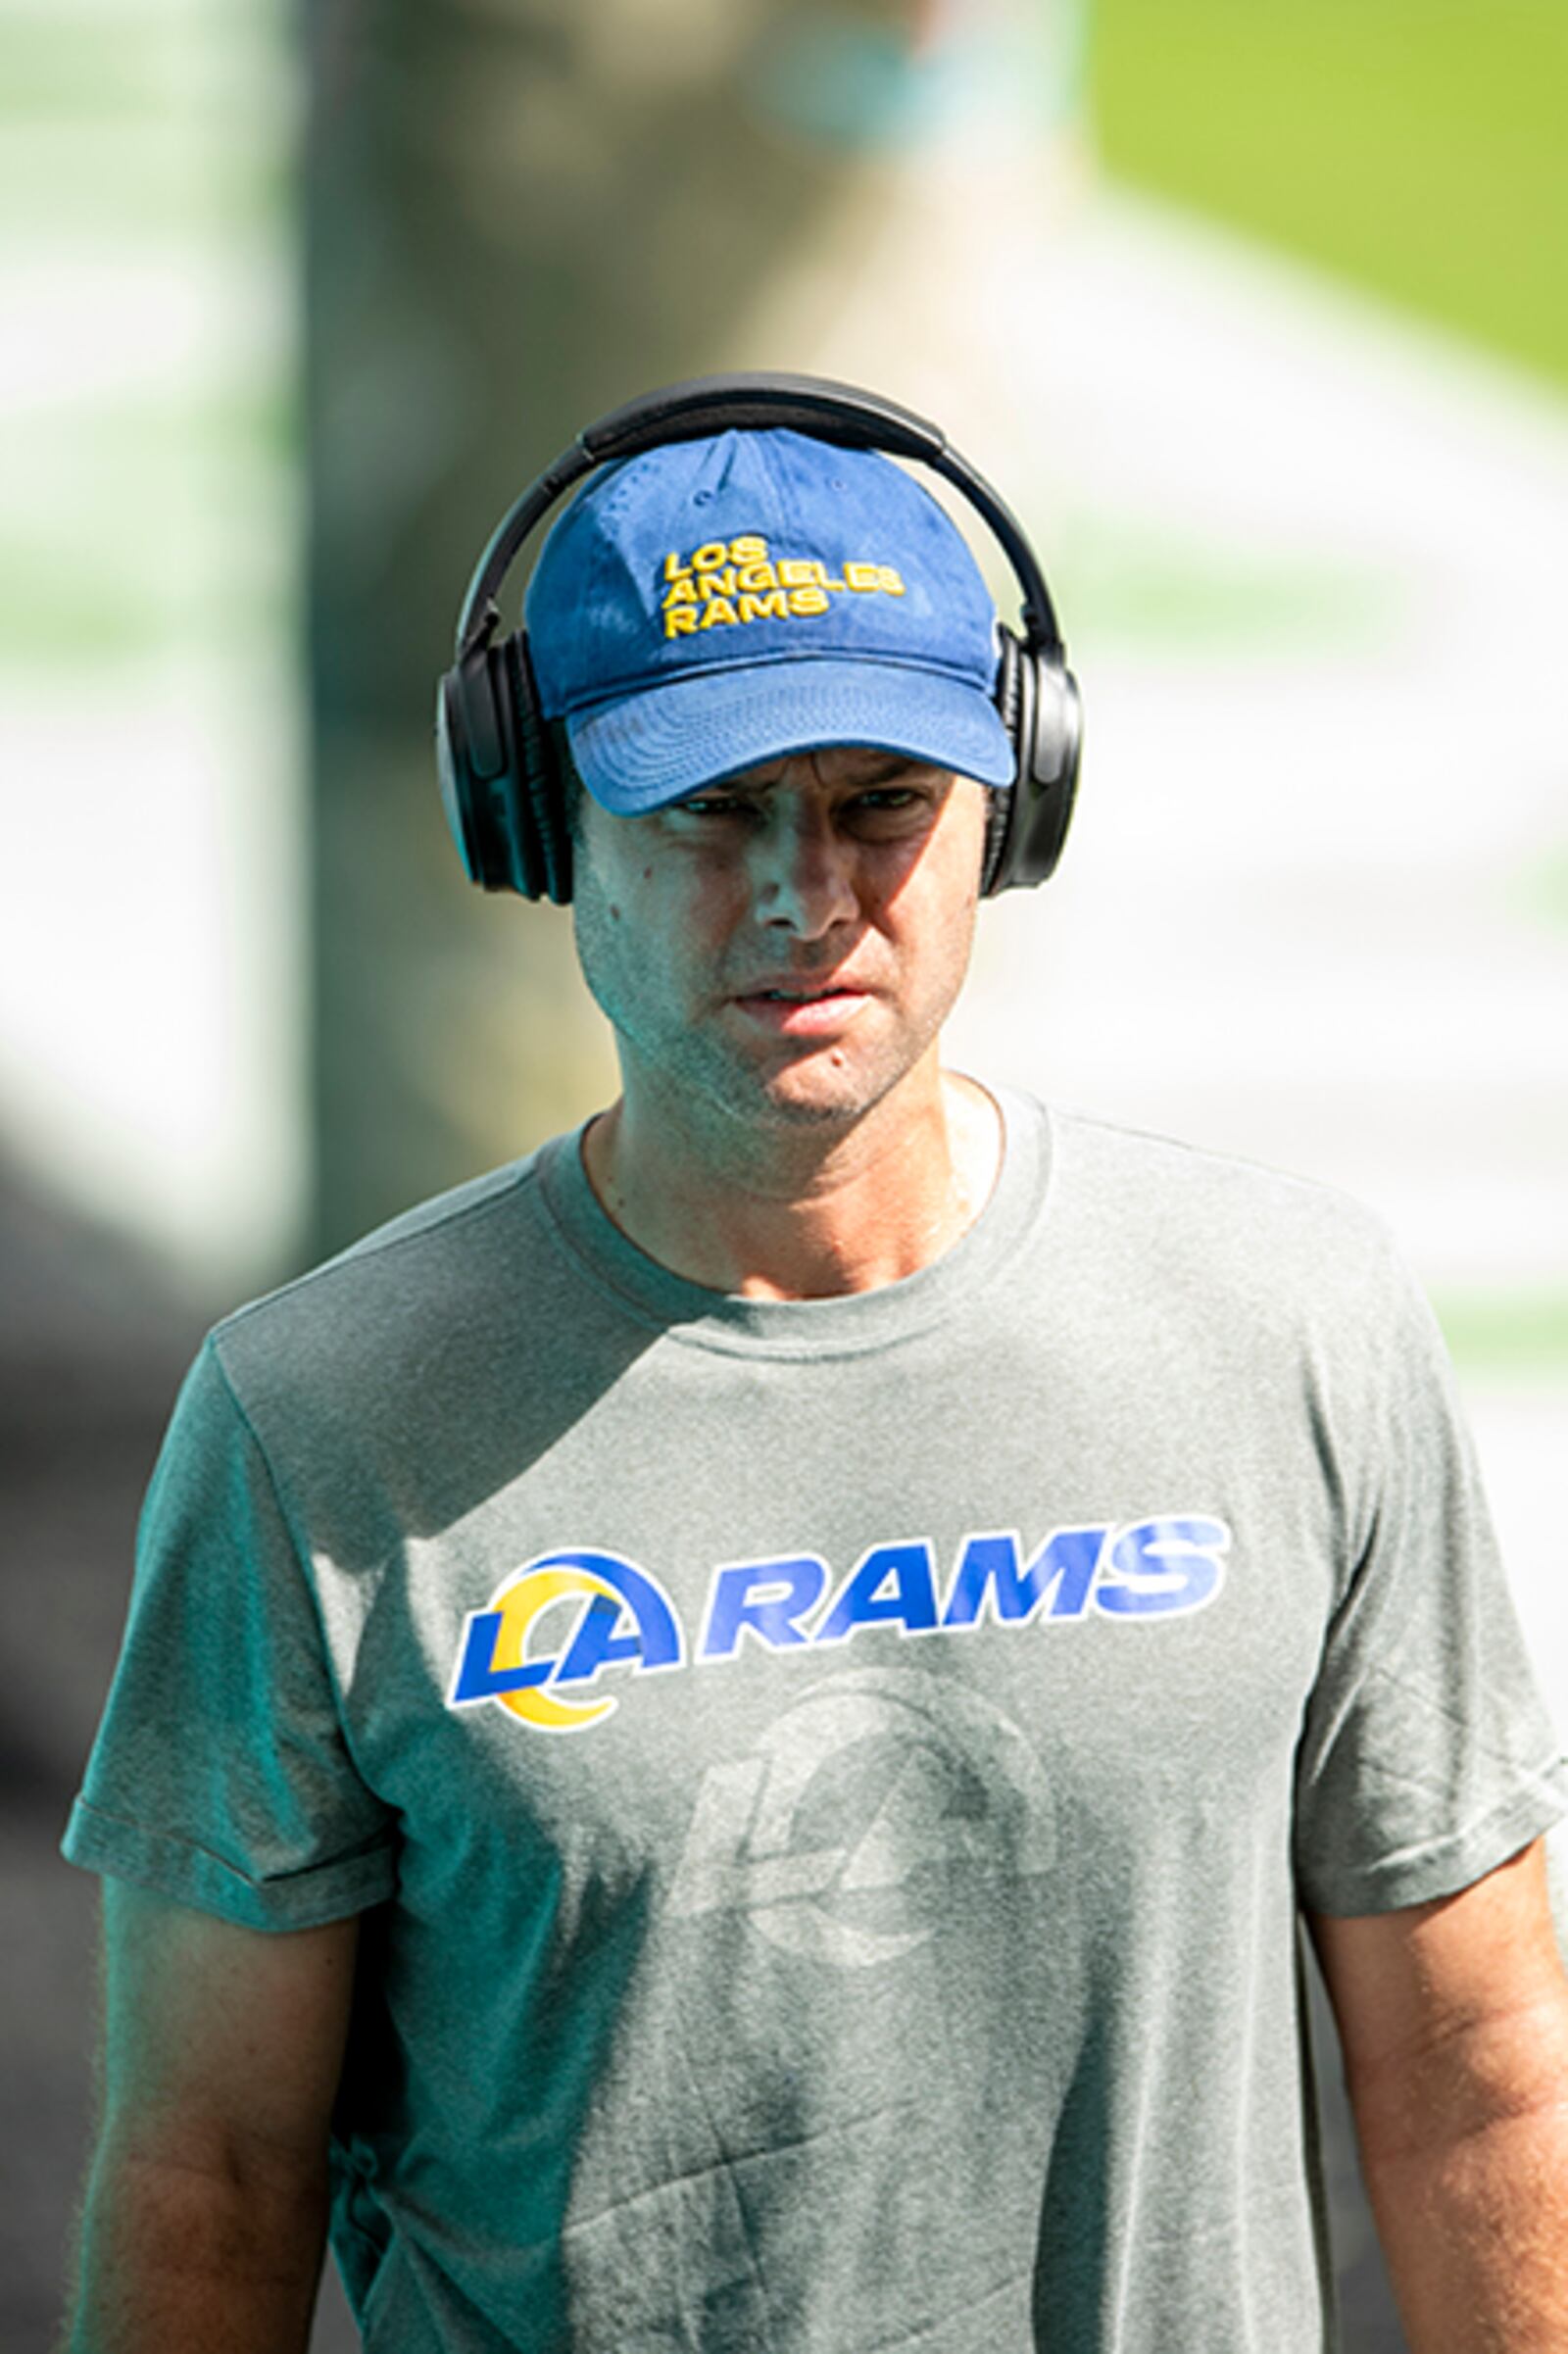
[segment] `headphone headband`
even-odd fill
[[[797,429],[848,447],[864,448],[917,460],[947,477],[982,515],[1008,558],[1023,594],[1020,617],[1025,647],[1060,658],[1062,645],[1049,589],[1022,528],[998,492],[949,442],[940,427],[881,396],[830,380],[784,372],[742,371],[689,379],[637,397],[594,421],[521,493],[497,526],[472,575],[460,614],[456,645],[460,662],[499,623],[496,596],[516,553],[543,517],[575,483],[594,468],[659,446],[727,430]]]

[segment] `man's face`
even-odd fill
[[[929,1054],[967,969],[983,850],[986,788],[942,770],[863,748],[841,747],[765,763],[641,818],[615,818],[585,799],[573,893],[578,953],[588,986],[615,1031],[629,1100],[654,1096],[699,1119],[714,1110],[755,1126],[850,1121],[874,1105]]]

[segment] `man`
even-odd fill
[[[600,469],[552,531],[527,595],[537,691],[576,763],[574,919],[584,974],[616,1034],[622,1093],[580,1133],[422,1208],[215,1331],[191,1373],[149,1496],[125,1648],[67,1851],[107,1876],[107,2086],[74,2344],[85,2354],[303,2347],[326,2231],[375,2354],[539,2349],[1303,2354],[1332,2342],[1297,1924],[1307,1915],[1339,2015],[1372,2194],[1416,2354],[1568,2350],[1568,2002],[1544,1891],[1541,1837],[1564,1806],[1564,1772],[1529,1680],[1433,1323],[1364,1212],[1316,1187],[1045,1109],[943,1068],[939,1035],[965,973],[992,797],[1011,790],[1013,748],[993,700],[995,615],[962,541],[926,492],[884,457],[770,428],[674,442]]]

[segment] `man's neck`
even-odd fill
[[[645,1253],[679,1275],[720,1293],[777,1300],[827,1298],[871,1289],[908,1276],[949,1250],[980,1213],[995,1184],[1002,1157],[1002,1117],[993,1100],[974,1081],[933,1068],[926,1084],[887,1099],[845,1130],[773,1129],[765,1137],[695,1136],[622,1098],[589,1126],[582,1149],[586,1171],[601,1207]]]

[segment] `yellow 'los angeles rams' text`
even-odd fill
[[[738,625],[766,618],[808,618],[828,612],[833,594],[846,592],[905,595],[905,584],[897,568],[871,560],[846,560],[838,576],[823,560],[811,556],[773,557],[762,534],[744,534],[725,542],[706,542],[685,559],[673,550],[663,560],[662,609],[666,639],[714,626]]]

